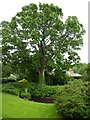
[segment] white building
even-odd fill
[[[77,78],[81,78],[83,76],[81,74],[75,73],[74,72],[74,71],[70,69],[69,71],[66,71],[66,74],[72,77]]]

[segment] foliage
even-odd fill
[[[25,79],[23,79],[18,81],[21,83],[26,84],[29,82]]]
[[[27,92],[28,91],[27,86],[29,82],[25,79],[20,80],[18,81],[24,90],[24,92]]]
[[[30,100],[31,98],[31,96],[29,92],[22,92],[20,96],[22,98]]]
[[[5,77],[9,77],[11,73],[12,75],[13,71],[13,70],[10,64],[5,64],[7,65],[2,64],[2,77],[4,78]]]
[[[77,73],[78,73],[82,75],[85,71],[87,66],[87,64],[83,63],[77,63],[79,64],[75,64],[72,68],[76,74]]]
[[[88,88],[86,92],[87,96],[87,102],[88,110],[89,120],[90,118],[90,80],[88,83],[87,89]]]
[[[84,82],[81,80],[73,80],[75,81],[71,81],[66,85],[65,85],[64,89],[62,91],[58,91],[57,95],[56,104],[59,114],[63,113],[61,114],[64,116],[65,120],[68,119],[75,119],[73,120],[80,119],[87,119],[88,117],[88,108],[86,100],[87,99],[86,90],[87,92],[87,87],[88,83]]]
[[[32,96],[36,96],[45,97],[52,97],[56,94],[57,88],[57,87],[43,86],[38,85],[34,83],[30,83],[28,86],[28,89]]]
[[[2,87],[2,92],[6,92],[7,93],[19,95],[21,98],[23,93],[24,95],[24,93],[27,94],[29,93],[31,96],[31,97],[35,96],[44,97],[48,97],[55,98],[56,93],[58,89],[58,86],[41,86],[34,83],[31,83],[27,82],[29,83],[25,85],[18,82],[8,82],[10,83],[3,84]]]
[[[15,82],[15,79],[7,77],[8,78],[1,78],[0,80],[2,83]]]
[[[82,75],[82,79],[85,81],[90,81],[90,63],[86,64],[84,63],[81,63],[74,65],[72,69],[77,73],[80,73]]]
[[[30,65],[32,64],[27,64],[31,61],[25,62],[27,61],[24,61],[18,65],[16,65],[16,63],[11,64],[13,63],[9,64],[10,63],[4,64],[3,62],[2,69],[1,69],[0,70],[2,70],[2,78],[8,78],[6,79],[12,78],[13,80],[15,75],[15,79],[18,80],[19,80],[24,78],[31,82],[36,82],[37,84],[38,80],[38,76],[36,71],[33,67],[33,66]],[[1,63],[0,66],[1,67]],[[11,76],[12,75],[14,76]]]
[[[2,84],[2,92],[3,92],[15,95],[19,95],[21,89],[22,90],[23,90],[22,86],[19,84],[17,83],[19,82],[8,82],[10,83]]]
[[[18,78],[14,75],[12,74],[11,73],[9,77],[4,77],[0,78],[0,81],[2,84],[10,82],[15,82],[17,79]]]
[[[46,73],[46,77],[45,81],[46,79],[46,84],[49,85],[64,85],[68,83],[68,81],[74,80],[73,79],[73,78],[67,75],[66,72],[61,71],[63,70],[54,70],[54,72],[50,74],[51,73]]]
[[[19,90],[13,86],[10,85],[12,84],[6,84],[2,86],[2,92],[8,93],[14,95],[19,95]]]
[[[3,63],[13,63],[14,67],[18,67],[20,71],[23,71],[24,75],[26,75],[30,74],[29,71],[32,66],[37,71],[39,76],[38,79],[39,84],[45,84],[45,71],[49,71],[50,69],[48,68],[52,68],[51,69],[50,73],[54,68],[62,71],[67,69],[73,64],[79,61],[80,57],[77,55],[79,54],[74,51],[81,49],[80,48],[82,45],[83,36],[85,32],[85,31],[82,24],[80,24],[76,16],[70,16],[65,20],[67,21],[63,22],[63,14],[62,9],[57,6],[55,6],[52,4],[43,4],[39,3],[38,7],[36,4],[32,3],[32,4],[22,7],[22,11],[17,13],[15,17],[13,17],[10,23],[6,21],[2,21],[1,25],[2,37],[2,52],[3,54],[2,59]],[[66,54],[68,54],[68,58],[65,58]]]
[[[86,70],[87,76],[87,81],[90,81],[90,63],[88,63],[87,66]]]
[[[51,78],[53,82],[53,85],[63,85],[68,84],[66,83],[72,79],[67,75],[65,74],[67,73],[57,70],[56,69],[55,74],[53,74]]]

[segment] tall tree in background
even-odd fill
[[[82,36],[84,35],[85,30],[83,29],[83,25],[79,23],[77,17],[73,16],[69,16],[65,22],[63,22],[63,16],[62,9],[57,6],[55,6],[52,4],[43,4],[39,3],[39,5],[33,4],[32,2],[32,4],[22,7],[22,11],[17,13],[15,17],[13,17],[10,23],[5,21],[2,22],[2,33],[3,59],[5,61],[12,61],[17,60],[20,62],[27,59],[31,56],[33,65],[37,70],[39,75],[39,84],[45,84],[45,70],[46,72],[48,68],[54,69],[54,68],[62,71],[67,69],[73,64],[79,61],[80,58],[77,53],[76,50],[80,50],[81,45],[83,44],[83,40]],[[66,59],[66,55],[67,53],[68,57]],[[10,51],[13,50],[13,52]]]

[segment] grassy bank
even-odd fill
[[[22,99],[19,98],[19,97],[7,94],[2,94],[2,117],[5,118],[57,118],[59,117],[55,106],[54,104],[38,103],[37,102],[29,101]]]

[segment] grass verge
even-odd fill
[[[18,97],[13,95],[5,94],[3,92],[2,97],[2,118],[59,118],[56,107],[55,108],[55,104],[40,103],[26,100],[22,99],[21,99]]]

